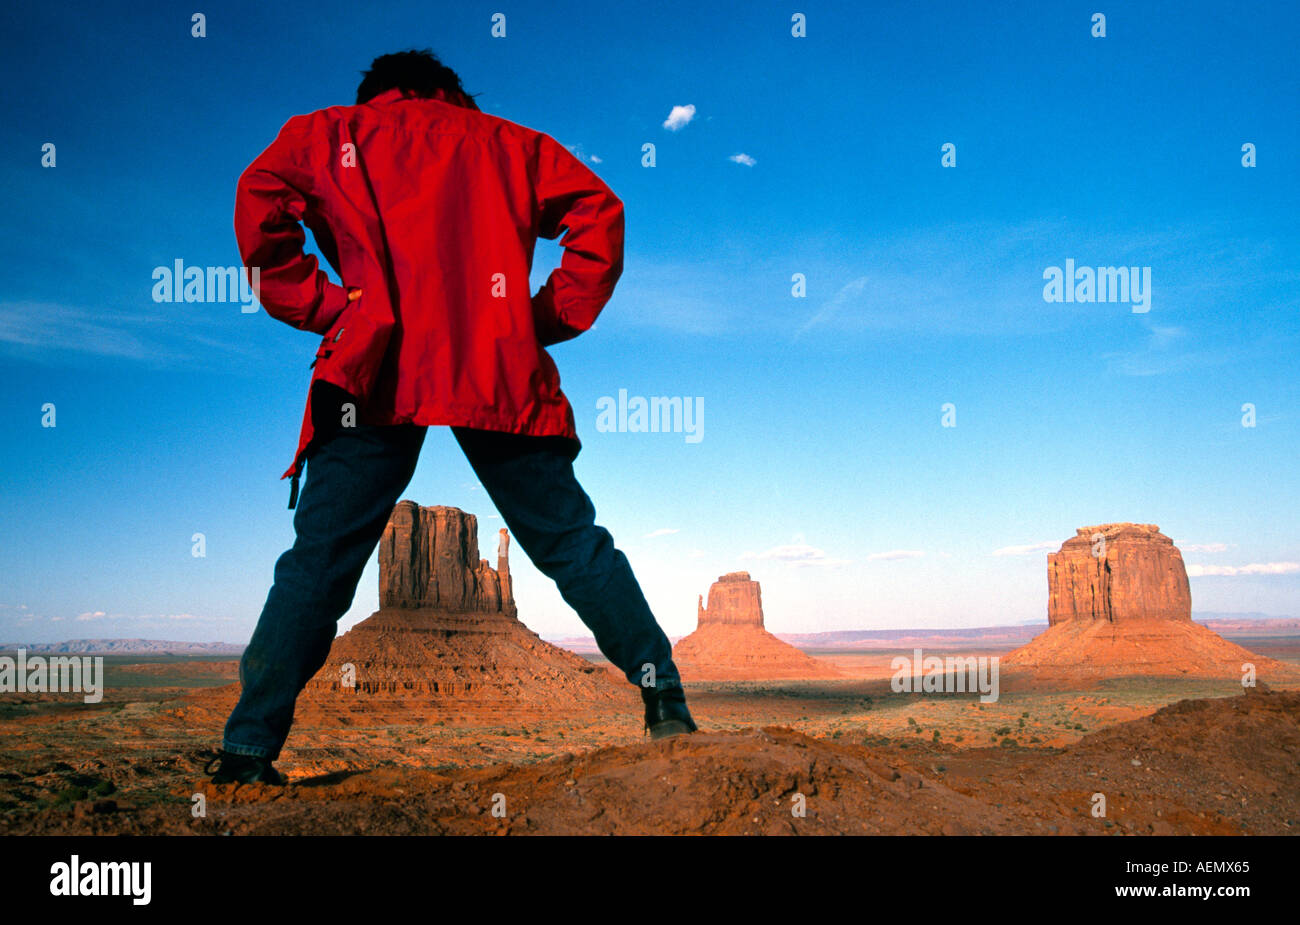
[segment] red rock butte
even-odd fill
[[[698,622],[696,631],[680,640],[674,648],[673,655],[686,681],[816,679],[841,678],[841,673],[829,664],[809,656],[765,631],[760,586],[747,572],[734,572],[722,576],[709,588],[707,609],[702,595],[697,608]]]
[[[619,693],[607,670],[542,640],[518,620],[508,563],[509,534],[501,528],[496,569],[478,557],[477,517],[452,507],[421,507],[409,500],[397,503],[380,541],[380,609],[334,641],[327,663],[308,683],[301,700],[308,706],[346,701],[399,700],[413,706],[426,703],[450,710],[466,709],[477,718],[498,712],[516,716],[532,707],[541,709],[575,703],[613,703]]]
[[[1191,592],[1182,556],[1174,543],[1153,524],[1113,523],[1078,529],[1048,560],[1048,630],[1001,659],[1003,671],[1031,673],[1036,680],[1074,682],[1126,676],[1211,678],[1240,681],[1246,664],[1253,664],[1259,678],[1287,680],[1296,672],[1282,662],[1256,655],[1191,620]]]

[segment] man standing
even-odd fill
[[[592,631],[600,649],[642,692],[646,727],[655,738],[695,731],[668,640],[654,618],[626,558],[602,527],[571,466],[579,450],[573,415],[547,347],[587,331],[611,296],[623,268],[623,204],[593,172],[549,136],[480,112],[455,74],[427,50],[380,56],[363,76],[355,104],[293,117],[239,179],[234,227],[245,267],[260,269],[259,300],[270,316],[321,336],[297,453],[289,470],[296,542],[276,562],[273,586],[240,667],[242,694],[225,728],[222,753],[208,766],[215,782],[283,782],[273,764],[290,729],[296,697],[323,662],[394,505],[412,477],[428,425],[448,425],[518,544]],[[535,240],[562,235],[563,259],[535,296],[529,281]],[[336,286],[303,250],[305,223],[345,286]]]

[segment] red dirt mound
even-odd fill
[[[0,817],[0,833],[61,832],[211,834],[960,834],[1035,833],[1086,834],[1288,834],[1300,827],[1300,693],[1259,692],[1225,699],[1181,701],[1144,718],[1098,732],[1063,750],[1006,748],[957,749],[936,744],[862,746],[814,738],[780,727],[695,735],[564,756],[539,763],[441,771],[386,769],[303,779],[289,787],[185,785],[174,789],[175,804],[79,812],[75,809]],[[207,817],[191,819],[189,797],[196,786],[208,792]],[[1106,815],[1093,816],[1098,793],[1106,798]]]

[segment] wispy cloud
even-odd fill
[[[846,306],[860,299],[865,291],[868,283],[868,276],[862,276],[851,280],[840,287],[832,297],[828,300],[806,321],[798,328],[797,335],[802,334],[812,328],[822,324],[840,314]]]
[[[1007,546],[995,550],[990,554],[997,557],[1018,556],[1023,556],[1046,550],[1056,550],[1060,544],[1052,541],[1047,541],[1031,544]]]
[[[0,302],[0,343],[22,348],[36,348],[42,351],[68,351],[139,360],[156,358],[157,347],[131,329],[157,321],[146,317],[89,311],[76,307],[52,303]]]
[[[696,114],[696,107],[692,104],[673,106],[668,117],[663,123],[663,128],[672,131],[677,131],[684,127],[692,121]]]
[[[825,551],[807,544],[796,543],[773,547],[760,553],[746,553],[741,556],[742,559],[776,561],[799,566],[838,566],[848,564],[849,560],[834,558],[827,555]]]
[[[564,146],[576,157],[580,160],[589,162],[595,164],[603,163],[603,159],[595,155],[590,155],[586,153],[581,143]]]
[[[1272,575],[1300,573],[1300,563],[1294,562],[1270,562],[1268,563],[1254,563],[1242,566],[1191,565],[1187,566],[1187,572],[1190,577]]]
[[[904,550],[900,549],[871,554],[867,556],[867,561],[890,561],[920,558],[927,554],[922,550]]]
[[[808,295],[802,319],[789,336],[797,339],[815,330],[829,336],[892,332],[937,333],[947,336],[1029,335],[1092,328],[1106,352],[1100,355],[1102,368],[1121,376],[1145,376],[1220,365],[1240,359],[1250,345],[1237,345],[1235,354],[1223,346],[1214,329],[1223,317],[1225,267],[1231,267],[1234,298],[1249,300],[1263,294],[1270,302],[1270,310],[1282,318],[1295,298],[1272,295],[1293,286],[1294,270],[1267,256],[1269,242],[1232,223],[1150,231],[1082,227],[1053,219],[1020,223],[972,222],[914,229],[886,237],[868,236],[821,247],[823,253],[851,253],[852,260],[804,259]],[[1155,265],[1153,308],[1149,314],[1133,313],[1125,303],[1044,303],[1042,271],[1074,254],[1083,263]]]
[[[753,167],[757,163],[755,158],[742,152],[732,155],[728,159],[732,162],[746,166]]]
[[[1104,353],[1101,358],[1106,360],[1110,370],[1121,375],[1143,377],[1183,371],[1189,369],[1222,364],[1230,358],[1222,352],[1211,353],[1197,348],[1195,339],[1185,327],[1174,325],[1163,325],[1152,322],[1148,316],[1142,315],[1140,323],[1148,330],[1141,344],[1128,350]]]
[[[231,357],[256,358],[258,349],[250,347],[248,339],[213,337],[203,332],[225,323],[216,315],[183,311],[188,307],[165,303],[143,311],[126,311],[107,308],[92,310],[68,304],[17,301],[0,303],[0,349],[32,357],[53,358],[75,354],[141,362],[156,367],[230,362]],[[239,313],[239,306],[223,305],[227,309]],[[242,316],[253,320],[254,313]]]
[[[1224,552],[1229,548],[1228,544],[1222,543],[1211,543],[1207,544],[1194,544],[1180,545],[1179,550],[1185,553],[1190,552],[1204,553],[1209,552]]]
[[[709,336],[729,333],[741,314],[736,305],[735,292],[738,271],[732,264],[715,260],[692,262],[663,262],[650,257],[631,260],[615,294],[613,306],[635,306],[635,311],[622,311],[618,324],[642,325],[671,331],[678,334]]]
[[[216,617],[184,613],[174,614],[110,615],[103,611],[94,611],[79,614],[75,617],[75,621],[86,622],[104,620],[115,622],[139,621],[144,622],[174,622],[181,621],[218,622],[233,622],[235,618],[227,617]]]

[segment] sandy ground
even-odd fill
[[[842,681],[720,682],[688,685],[701,734],[652,744],[640,731],[635,690],[609,708],[560,717],[521,708],[476,715],[411,703],[355,702],[304,708],[279,764],[292,781],[288,788],[211,787],[201,773],[234,698],[235,660],[157,660],[117,664],[101,705],[7,694],[0,703],[0,833],[22,833],[573,833],[1025,833],[1285,834],[1300,830],[1300,692],[1242,692],[1233,682],[1122,679],[1079,690],[1043,690],[1006,681],[997,703],[980,703],[976,696],[895,694],[888,687],[890,652],[827,655],[849,677]],[[206,815],[193,816],[193,794],[204,793]],[[1106,801],[1106,816],[1093,816],[1099,793]]]

